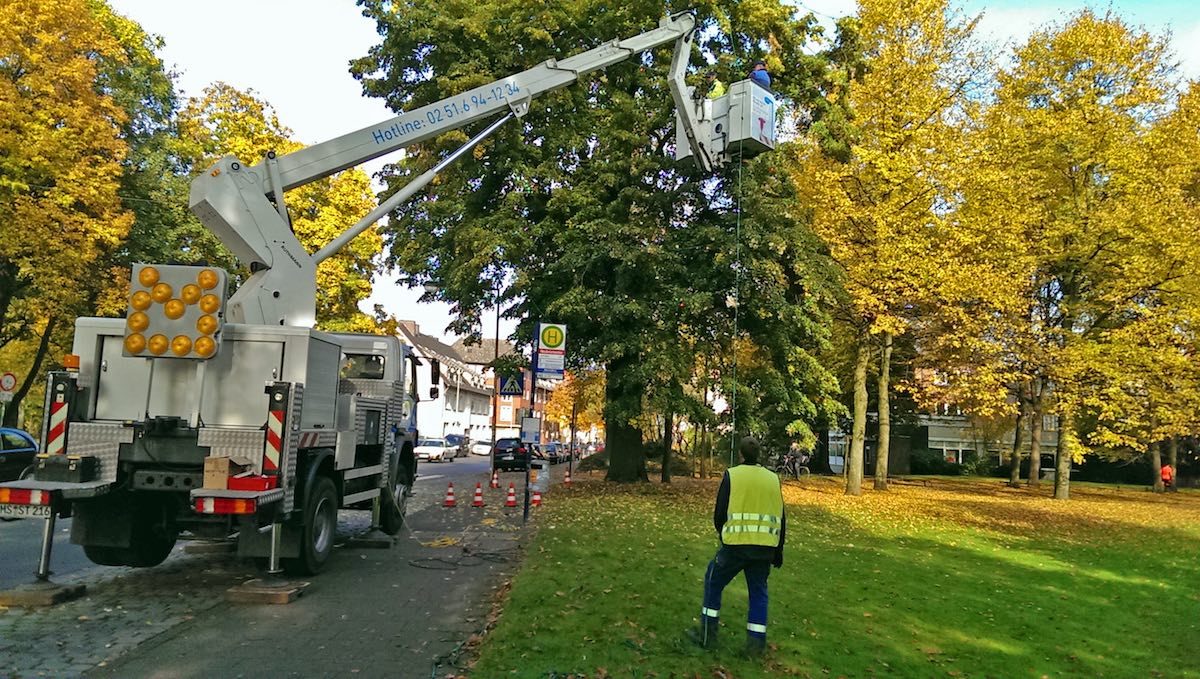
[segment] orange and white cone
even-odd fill
[[[481,484],[477,482],[473,501],[471,506],[477,508],[481,508],[485,506],[483,499],[483,496]]]
[[[504,507],[513,508],[517,507],[517,504],[515,492],[515,488],[514,484],[510,482]]]
[[[456,503],[453,484],[454,483],[450,482],[447,490],[443,506],[446,507],[455,507]]]
[[[541,494],[539,490],[534,490],[531,502],[531,506],[535,507],[540,506],[541,502]]]
[[[491,478],[490,485],[490,489],[498,489],[500,486],[499,481],[498,470],[494,470]]]
[[[572,481],[569,467],[566,471],[564,481],[564,486],[570,488]]]

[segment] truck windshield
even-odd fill
[[[344,359],[341,373],[343,378],[356,379],[366,379],[379,380],[384,378],[384,367],[385,357],[380,355],[358,354],[347,354]]]

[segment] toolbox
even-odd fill
[[[98,466],[98,459],[93,456],[86,456],[53,454],[40,454],[38,458],[34,479],[41,481],[79,483],[93,481],[96,477]]]

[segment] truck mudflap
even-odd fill
[[[193,489],[190,494],[193,507],[197,513],[211,515],[252,515],[258,513],[262,508],[283,501],[285,490],[278,488],[259,491],[216,489]]]

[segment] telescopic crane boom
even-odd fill
[[[664,17],[657,28],[623,40],[616,40],[562,60],[551,59],[525,71],[409,111],[381,123],[284,155],[269,154],[262,162],[249,167],[233,156],[223,158],[191,184],[190,206],[204,224],[251,270],[251,276],[227,303],[227,321],[239,323],[312,327],[315,322],[315,266],[430,182],[440,170],[513,117],[525,116],[533,98],[572,84],[583,76],[664,44],[675,42],[669,84],[678,114],[680,157],[691,155],[705,172],[729,158],[721,147],[728,136],[708,118],[709,105],[701,107],[684,81],[696,22],[690,12]],[[293,235],[283,198],[284,192],[370,160],[498,114],[503,116],[450,156],[413,181],[317,253],[311,256]]]

